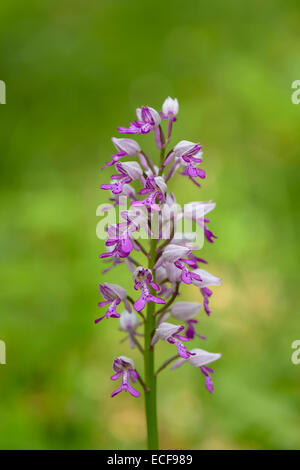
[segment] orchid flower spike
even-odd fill
[[[186,337],[178,334],[184,330],[184,325],[176,325],[166,322],[161,322],[156,330],[151,343],[153,346],[159,339],[167,341],[171,344],[175,344],[176,345],[179,356],[185,359],[189,358],[193,353],[189,352],[186,348],[182,343],[190,340]]]
[[[141,394],[131,386],[138,380],[145,391],[148,437],[150,448],[158,449],[157,434],[153,418],[156,413],[155,404],[156,400],[154,383],[155,377],[173,361],[173,357],[164,362],[155,372],[152,358],[153,348],[160,339],[176,347],[179,360],[173,365],[172,370],[187,362],[199,368],[205,377],[205,384],[209,392],[213,393],[212,370],[208,365],[222,356],[199,349],[188,350],[185,343],[198,337],[206,339],[197,332],[198,315],[202,307],[201,303],[180,301],[184,284],[199,288],[203,298],[203,310],[210,315],[209,301],[212,294],[210,286],[221,284],[221,279],[199,267],[208,262],[199,256],[196,234],[181,225],[182,219],[194,221],[201,228],[209,245],[217,238],[208,227],[210,222],[208,215],[215,207],[215,202],[196,200],[186,204],[183,209],[177,204],[172,189],[176,189],[176,184],[170,186],[170,181],[179,171],[199,187],[199,181],[206,177],[205,171],[200,167],[203,155],[200,143],[182,139],[166,153],[166,146],[170,141],[179,110],[178,100],[169,96],[164,100],[160,113],[150,106],[144,106],[136,109],[136,119],[126,127],[118,127],[120,134],[139,135],[152,134],[159,150],[156,161],[134,140],[123,136],[111,138],[116,150],[102,168],[111,167],[113,175],[101,188],[109,192],[109,202],[100,208],[104,211],[109,211],[105,231],[105,251],[99,256],[107,266],[103,273],[122,264],[127,273],[132,275],[131,285],[126,282],[126,290],[117,284],[101,283],[99,287],[103,299],[98,305],[105,308],[102,316],[96,319],[95,324],[106,318],[119,318],[119,330],[125,333],[121,343],[128,339],[130,347],[144,356],[144,373],[140,375],[136,371],[133,360],[124,356],[116,357],[113,362],[114,374],[110,380],[122,379],[121,386],[112,393],[112,397],[125,390],[136,397]],[[151,239],[149,243],[144,243],[145,238]],[[172,316],[177,324],[170,323]],[[101,232],[97,226],[98,237]],[[144,344],[139,343],[142,336]],[[152,419],[153,426],[148,426]],[[121,277],[127,276],[122,272]]]
[[[201,349],[195,348],[190,351],[194,354],[188,358],[187,361],[183,359],[180,359],[175,363],[171,366],[171,369],[175,369],[179,367],[185,363],[185,362],[189,362],[193,367],[199,367],[201,371],[205,377],[205,385],[207,389],[212,394],[214,390],[213,386],[213,382],[210,376],[214,371],[213,369],[206,367],[206,365],[217,360],[222,356],[218,353],[211,353]]]
[[[100,292],[105,300],[104,302],[99,302],[97,306],[101,307],[109,305],[109,307],[105,315],[95,320],[95,323],[97,323],[105,318],[119,318],[120,314],[117,313],[116,308],[123,300],[126,309],[131,313],[131,307],[127,299],[127,294],[125,289],[116,284],[112,284],[104,283],[99,285]]]
[[[115,373],[111,378],[113,381],[118,379],[118,378],[122,377],[122,382],[121,386],[114,391],[111,395],[112,398],[122,391],[129,392],[132,396],[136,397],[140,396],[140,392],[139,392],[130,385],[130,380],[134,383],[138,380],[138,375],[135,369],[133,360],[125,356],[120,356],[113,360],[113,369]]]

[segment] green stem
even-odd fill
[[[145,384],[149,391],[145,391],[145,408],[147,427],[147,442],[149,450],[158,450],[158,438],[157,415],[156,392],[156,378],[154,370],[154,349],[151,345],[152,336],[155,329],[155,303],[149,302],[147,308],[147,315],[145,323],[144,338],[144,366]],[[157,242],[157,239],[151,239],[151,243],[149,265],[149,269],[153,268],[155,262]]]

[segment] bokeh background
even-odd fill
[[[135,107],[146,103],[159,109],[166,96],[178,97],[181,111],[174,132],[174,144],[183,138],[204,144],[204,167],[208,174],[201,191],[178,176],[173,186],[179,202],[212,199],[218,203],[210,225],[219,238],[213,246],[205,246],[202,255],[209,259],[209,270],[223,278],[223,285],[214,289],[211,318],[201,314],[200,330],[209,337],[205,345],[199,341],[195,346],[222,353],[222,359],[215,364],[215,393],[212,397],[205,389],[202,374],[187,365],[177,371],[164,371],[159,382],[159,412],[161,447],[183,449],[287,449],[300,447],[299,367],[291,363],[291,342],[300,338],[297,241],[300,107],[291,103],[291,83],[299,77],[299,1],[188,1],[183,4],[181,0],[142,2],[135,0],[2,0],[0,4],[0,78],[7,83],[7,104],[0,107],[1,149],[1,301],[0,338],[7,344],[7,364],[0,367],[0,449],[143,449],[145,438],[143,399],[136,400],[125,394],[113,399],[108,398],[114,386],[109,380],[113,355],[132,355],[141,368],[139,353],[120,343],[123,336],[114,320],[95,325],[100,297],[97,284],[104,279],[98,254],[103,251],[103,242],[96,237],[96,208],[108,197],[98,186],[109,179],[110,171],[100,169],[113,150],[109,137],[117,135],[116,128],[134,118]],[[133,284],[123,267],[108,274],[105,280],[122,284],[130,293]],[[185,288],[184,300],[201,301],[197,287]],[[156,152],[151,137],[139,139],[148,152]],[[171,353],[167,345],[159,345],[159,363]]]

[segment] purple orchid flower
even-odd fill
[[[108,234],[108,239],[106,242],[106,247],[112,248],[112,250],[102,254],[98,257],[103,258],[113,257],[124,258],[129,256],[134,247],[134,244],[130,237],[131,234],[139,229],[138,220],[139,215],[137,214],[135,218],[130,211],[123,211],[121,214],[122,218],[126,220],[126,222],[122,222],[117,224],[113,224],[107,227],[106,230]],[[133,223],[135,219],[136,223]]]
[[[198,267],[198,263],[208,264],[207,263],[207,261],[202,258],[200,258],[196,256],[192,253],[188,254],[186,262],[190,268],[197,269]]]
[[[185,359],[189,358],[193,353],[188,351],[182,343],[190,340],[186,337],[178,334],[184,330],[184,325],[176,325],[166,322],[161,322],[156,330],[151,343],[153,345],[160,339],[168,342],[175,345],[177,349],[179,356]]]
[[[118,127],[118,131],[121,133],[130,134],[146,134],[153,131],[155,135],[155,141],[158,148],[160,149],[164,147],[165,143],[164,135],[160,126],[161,119],[159,113],[154,109],[150,107],[146,106],[142,106],[142,108],[137,108],[136,113],[138,120],[131,122],[128,128],[124,127]]]
[[[187,357],[187,361],[183,359],[179,359],[176,363],[171,366],[171,369],[175,369],[179,367],[185,363],[185,362],[189,362],[193,367],[199,367],[201,371],[205,377],[205,385],[207,389],[212,394],[214,390],[213,387],[213,383],[210,374],[214,372],[214,370],[210,368],[206,367],[206,365],[217,360],[222,356],[218,353],[211,353],[201,349],[195,348],[190,351],[194,354],[188,358]]]
[[[131,123],[128,128],[124,127],[118,127],[118,131],[121,133],[130,134],[144,134],[148,133],[154,129],[154,128],[159,126],[161,120],[159,115],[156,110],[150,107],[146,106],[142,106],[142,108],[136,108],[136,114],[138,119]]]
[[[162,106],[162,111],[160,115],[162,119],[167,119],[168,121],[168,142],[170,141],[172,130],[172,126],[173,122],[176,122],[176,115],[178,114],[179,108],[178,100],[177,99],[173,99],[169,96],[164,102]]]
[[[179,218],[184,217],[191,220],[196,221],[197,224],[203,228],[205,236],[209,243],[213,243],[213,239],[217,239],[217,237],[208,229],[206,224],[210,222],[210,220],[204,216],[213,210],[217,205],[211,201],[207,202],[193,202],[186,204],[184,208],[184,212],[179,215]]]
[[[147,268],[140,266],[135,271],[133,274],[133,279],[135,283],[134,288],[136,290],[141,289],[142,293],[140,298],[134,303],[134,307],[137,312],[141,311],[145,307],[146,303],[153,302],[157,304],[165,304],[165,300],[155,296],[151,294],[149,286],[153,288],[155,291],[159,291],[160,287],[155,283],[153,281],[153,276],[151,270]]]
[[[141,201],[133,201],[130,205],[137,207],[144,206],[155,211],[160,211],[160,206],[156,202],[156,198],[160,202],[164,201],[164,196],[166,192],[167,188],[163,178],[159,176],[155,177],[151,176],[146,179],[144,188],[140,190],[139,194],[143,195],[146,194],[150,194],[145,200]]]
[[[193,284],[200,288],[201,294],[203,295],[204,301],[204,307],[205,311],[208,315],[212,312],[209,308],[209,298],[212,294],[212,291],[206,286],[217,285],[221,285],[221,279],[202,269],[197,269],[193,271],[194,273],[200,276],[201,280],[202,281],[200,281],[196,279],[193,280]]]
[[[114,256],[116,257],[123,258],[128,257],[133,249],[133,243],[130,238],[129,233],[128,226],[125,221],[124,223],[121,223],[107,227],[107,231],[110,236],[106,242],[106,246],[111,247],[115,246],[112,251],[104,253],[99,256],[101,258],[105,258]]]
[[[134,384],[138,379],[138,374],[134,368],[134,364],[133,360],[125,356],[120,356],[113,360],[113,369],[116,373],[110,379],[114,381],[121,377],[122,377],[122,382],[121,386],[114,391],[111,395],[112,398],[122,391],[129,392],[132,396],[136,397],[140,397],[140,392],[133,388],[130,383],[130,379]]]
[[[205,171],[196,166],[202,162],[202,153],[201,151],[202,147],[200,144],[187,141],[181,141],[174,147],[174,151],[175,155],[183,168],[183,172],[180,174],[188,176],[197,186],[201,185],[193,178],[199,177],[202,179],[206,178]]]
[[[120,314],[117,313],[116,308],[123,300],[126,309],[131,312],[131,307],[127,299],[127,293],[120,285],[104,283],[99,285],[100,292],[105,300],[105,301],[97,303],[99,307],[110,305],[105,315],[95,320],[95,324],[99,322],[105,318],[119,318]]]
[[[111,190],[113,194],[118,194],[122,193],[124,185],[130,183],[134,180],[141,178],[143,173],[138,163],[136,162],[119,162],[115,165],[119,174],[112,175],[111,179],[117,180],[110,184],[102,184],[101,189],[107,190]]]
[[[126,183],[123,186],[121,193],[115,194],[111,192],[112,197],[108,198],[111,204],[109,204],[105,207],[103,207],[102,211],[107,211],[118,206],[123,206],[127,204],[127,199],[136,200],[136,196],[135,189],[130,186],[131,185]]]
[[[111,161],[107,162],[106,163],[102,168],[103,169],[116,164],[122,157],[126,156],[131,157],[135,157],[135,156],[140,154],[141,153],[141,149],[137,142],[131,139],[123,138],[118,139],[113,137],[112,141],[118,152],[115,154],[111,155],[112,159]]]
[[[155,265],[155,268],[159,267],[166,261],[169,263],[173,263],[177,268],[181,270],[181,281],[187,284],[191,284],[193,280],[201,281],[201,277],[197,273],[189,271],[187,267],[190,261],[184,258],[191,254],[191,247],[180,246],[176,244],[169,244],[163,251],[163,252],[159,259]]]
[[[190,339],[194,339],[195,336],[197,336],[204,340],[206,339],[206,337],[198,333],[195,329],[194,325],[198,324],[198,320],[194,318],[199,312],[201,308],[201,304],[190,302],[186,302],[183,301],[174,303],[170,309],[172,316],[181,321],[185,321],[187,328],[185,332],[185,336]]]
[[[204,179],[206,175],[204,170],[197,167],[202,161],[202,150],[201,152],[202,147],[200,144],[187,141],[181,141],[170,151],[165,160],[163,166],[164,167],[168,165],[175,159],[175,161],[171,167],[166,177],[167,182],[175,173],[180,166],[182,166],[183,170],[181,174],[189,177],[196,185],[200,187],[200,184],[194,179],[197,177]]]

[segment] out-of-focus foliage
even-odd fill
[[[0,337],[7,345],[7,365],[0,366],[0,448],[143,448],[145,436],[143,402],[125,394],[110,400],[112,385],[109,379],[113,355],[133,353],[122,343],[117,320],[109,320],[95,326],[93,321],[99,313],[98,283],[102,280],[103,263],[97,258],[104,244],[95,237],[96,206],[105,201],[108,194],[98,189],[102,182],[109,180],[110,171],[101,172],[100,168],[113,150],[109,137],[115,135],[117,125],[126,125],[134,116],[135,107],[144,103],[159,108],[167,95],[178,97],[181,109],[174,133],[174,143],[183,138],[204,144],[204,166],[208,176],[200,191],[178,176],[172,185],[179,202],[215,199],[218,208],[211,214],[211,227],[219,237],[214,246],[204,246],[203,255],[210,261],[208,270],[223,277],[223,286],[214,289],[211,318],[201,314],[200,331],[208,336],[207,343],[194,344],[224,355],[215,365],[215,393],[213,397],[204,389],[203,375],[190,366],[162,373],[158,391],[161,444],[162,448],[300,448],[299,387],[300,366],[291,364],[291,341],[300,338],[298,292],[294,285],[298,277],[297,238],[300,107],[291,103],[291,82],[299,78],[299,1],[241,1],[168,1],[24,0],[2,0],[0,7],[0,73],[7,86],[7,105],[0,106],[1,134],[1,300]],[[127,272],[122,268],[108,274],[106,279],[132,289]],[[201,299],[197,288],[186,288],[184,299],[196,301]],[[159,363],[170,354],[170,344],[159,346]],[[151,137],[138,139],[149,151],[155,151]],[[134,351],[137,368],[142,368],[138,352]]]

